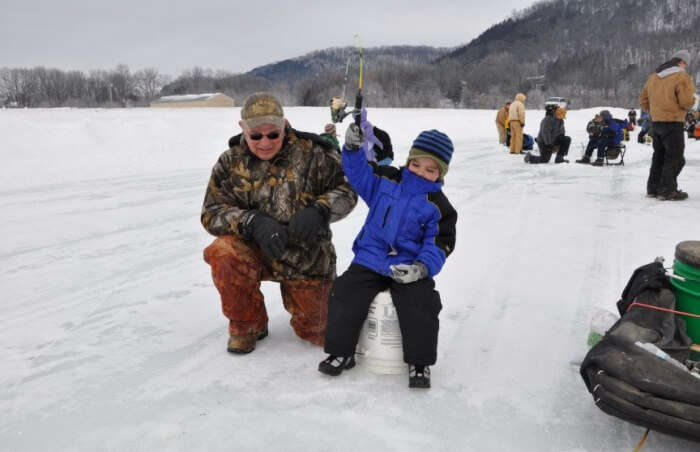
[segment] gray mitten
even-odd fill
[[[362,129],[354,123],[351,123],[348,128],[345,135],[345,139],[344,148],[351,151],[355,151],[359,150],[364,140]]]
[[[417,261],[412,264],[401,264],[389,266],[392,271],[391,278],[398,283],[407,284],[420,280],[428,275],[428,269],[422,262]]]

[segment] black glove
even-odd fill
[[[346,129],[344,148],[345,148],[351,151],[358,151],[364,142],[364,138],[362,130],[357,124],[353,123],[349,125],[347,131]]]
[[[288,239],[288,235],[286,229],[275,220],[266,214],[259,212],[254,215],[249,226],[252,235],[264,254],[269,259],[277,259],[281,258],[285,251]]]
[[[328,210],[318,204],[314,204],[301,210],[296,213],[289,223],[288,227],[289,235],[296,240],[302,242],[310,242],[317,234],[323,225],[328,224]]]

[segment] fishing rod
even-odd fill
[[[363,57],[362,48],[359,42],[359,36],[355,35],[358,37],[359,61],[359,68],[358,85],[358,89],[355,100],[355,108],[354,112],[355,118],[355,124],[360,126],[361,118],[362,101],[363,99],[362,95],[363,75]]]
[[[345,117],[351,114],[355,117],[355,121],[359,126],[362,105],[363,67],[363,55],[362,48],[359,43],[359,36],[355,35],[358,40],[357,52],[359,60],[358,89],[355,100],[355,105],[353,111],[346,111],[347,105],[345,98],[349,72],[350,63],[355,53],[351,52],[346,61],[346,66],[343,85],[342,95],[339,97],[335,96],[331,98],[330,102],[331,116],[332,122],[339,123],[343,121]]]

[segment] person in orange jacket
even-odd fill
[[[506,102],[503,108],[499,109],[495,121],[498,133],[499,139],[499,145],[506,145],[507,131],[506,133],[510,102]]]
[[[509,124],[511,133],[510,150],[510,154],[519,154],[522,152],[523,142],[523,129],[525,125],[525,108],[524,103],[527,97],[522,93],[518,93],[509,108]]]
[[[673,54],[670,60],[659,66],[654,73],[649,76],[640,94],[639,101],[641,108],[649,112],[652,119],[653,156],[647,183],[647,196],[663,200],[685,200],[689,195],[678,189],[677,178],[685,164],[684,153],[685,146],[684,137],[685,114],[696,102],[695,94],[696,88],[691,78],[686,71],[691,61],[690,53],[686,50],[680,50]]]

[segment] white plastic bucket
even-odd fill
[[[398,374],[407,372],[407,365],[403,360],[402,338],[397,313],[388,290],[379,293],[370,305],[368,314],[360,334],[356,351],[359,364],[376,374]]]

